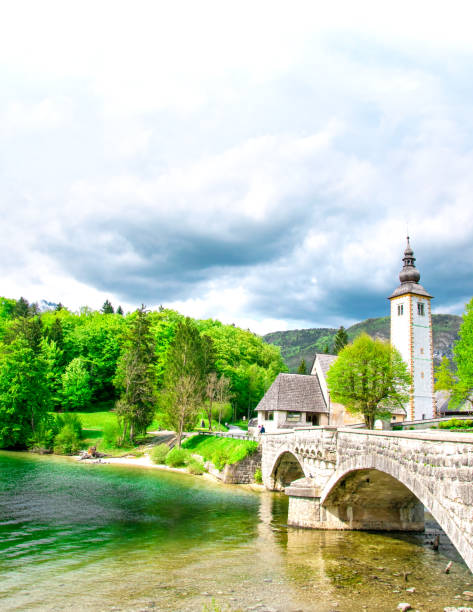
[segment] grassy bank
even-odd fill
[[[211,461],[219,470],[226,464],[233,464],[243,459],[256,451],[258,447],[258,443],[254,441],[242,440],[204,435],[197,435],[188,439],[183,443],[183,447],[192,452],[201,455],[207,461]]]

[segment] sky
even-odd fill
[[[107,298],[126,310],[163,305],[197,318],[216,318],[259,333],[296,328],[338,326],[389,313],[387,298],[397,285],[408,230],[421,274],[421,283],[434,297],[433,312],[460,314],[473,294],[473,7],[470,2],[378,2],[178,1],[27,2],[20,0],[3,5],[0,30],[0,296],[61,302],[74,311],[84,304],[98,310]]]

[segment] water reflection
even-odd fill
[[[287,499],[283,494],[257,493],[238,487],[225,487],[191,476],[157,471],[94,465],[85,466],[65,460],[0,453],[0,609],[5,610],[105,610],[116,609],[201,610],[213,598],[229,610],[260,606],[259,610],[353,610],[367,604],[379,610],[394,610],[398,602],[406,599],[406,585],[418,589],[408,600],[420,609],[434,610],[460,602],[453,597],[469,587],[472,576],[461,562],[455,561],[453,574],[444,575],[445,555],[435,553],[426,545],[423,536],[314,531],[287,528]]]

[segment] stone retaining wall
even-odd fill
[[[219,470],[210,462],[206,462],[205,466],[210,474],[211,474],[226,484],[250,484],[254,483],[254,476],[257,469],[261,470],[262,458],[261,448],[244,459],[234,464],[226,465],[223,470]]]

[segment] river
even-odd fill
[[[80,464],[69,458],[0,452],[0,610],[29,610],[117,610],[228,611],[253,609],[259,611],[318,611],[395,610],[399,602],[409,602],[417,610],[430,612],[464,603],[457,595],[473,588],[473,576],[443,535],[439,553],[428,544],[436,525],[430,524],[426,535],[414,535],[349,532],[322,532],[287,528],[287,499],[282,495],[217,484],[200,477],[158,470],[95,464]],[[450,575],[443,572],[450,558],[454,562]],[[405,592],[414,586],[415,593]]]

